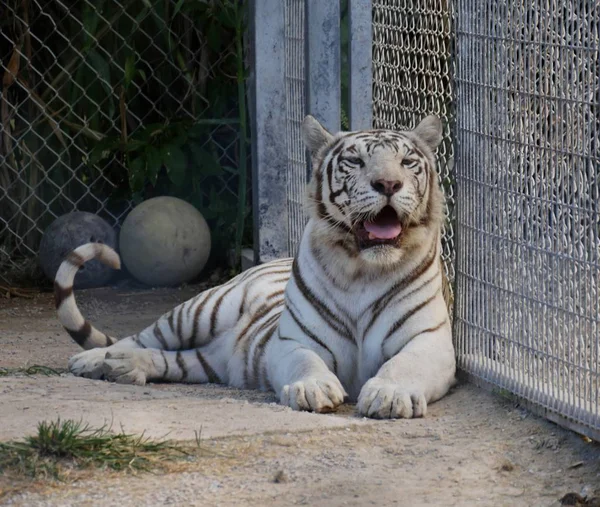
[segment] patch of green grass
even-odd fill
[[[515,394],[507,389],[501,388],[492,388],[492,393],[498,396],[505,402],[510,404],[515,408],[520,406],[521,401],[519,397]]]
[[[59,375],[65,372],[67,370],[59,369],[53,369],[53,368],[41,365],[33,365],[28,367],[8,368],[0,367],[0,377],[18,374],[32,375],[41,374],[48,376]]]
[[[149,471],[164,462],[189,455],[184,449],[166,440],[154,440],[149,438],[121,433],[114,433],[106,426],[94,429],[81,422],[59,419],[55,422],[39,422],[36,434],[19,441],[0,442],[0,474],[11,473],[36,479],[50,478],[60,480],[64,472],[73,468],[87,468],[91,467],[104,468],[116,471]]]
[[[502,388],[498,388],[493,390],[494,393],[499,396],[503,398],[505,398],[511,400],[511,401],[515,399],[515,395],[511,392],[506,389]]]

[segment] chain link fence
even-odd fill
[[[538,0],[530,1],[428,0],[418,3],[401,0],[373,0],[374,125],[386,128],[411,127],[427,113],[436,113],[447,121],[444,141],[438,152],[440,176],[447,198],[447,222],[443,254],[449,278],[455,280],[454,332],[459,366],[473,381],[519,397],[548,418],[600,439],[600,273],[600,5],[588,0]]]
[[[239,31],[240,25],[238,2],[223,0],[216,2],[185,2],[174,0],[88,0],[80,2],[25,0],[8,0],[0,5],[0,74],[2,78],[0,123],[0,281],[21,280],[35,261],[41,236],[48,224],[59,215],[76,210],[95,212],[117,227],[136,202],[157,195],[170,194],[188,200],[198,208],[213,227],[213,239],[226,243],[245,214],[238,213],[240,181],[239,170],[248,166],[240,146],[245,104],[239,100],[244,77]]]
[[[444,138],[437,152],[438,173],[446,198],[446,221],[443,239],[443,257],[446,273],[451,291],[454,281],[455,235],[455,202],[454,149],[452,135],[453,117],[452,54],[453,42],[450,6],[446,0],[427,0],[416,3],[396,0],[373,0],[373,122],[375,128],[400,129],[414,128],[427,114],[435,114],[444,121]],[[451,310],[453,294],[450,294],[449,306]]]
[[[457,114],[458,250],[455,329],[459,365],[474,378],[528,400],[550,418],[600,438],[600,4],[590,0],[528,0],[500,1],[456,0],[457,40],[456,62]]]

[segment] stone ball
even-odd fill
[[[120,252],[122,260],[127,269],[136,279],[150,286],[174,286],[191,280],[201,272],[209,257],[211,246],[211,237],[209,228],[202,214],[192,205],[178,198],[164,196],[150,199],[136,206],[126,218],[120,232]]]
[[[84,244],[92,242],[104,243],[114,249],[117,249],[117,235],[113,228],[102,218],[94,214],[86,212],[73,212],[61,216],[52,222],[43,234],[39,251],[39,262],[44,273],[48,278],[53,280],[60,265],[67,255],[76,248]],[[114,270],[97,260],[91,260],[81,267],[75,277],[74,287],[78,289],[98,287],[106,284],[114,274]]]

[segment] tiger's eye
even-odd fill
[[[364,165],[364,163],[362,159],[358,157],[347,157],[342,159],[343,161],[353,165],[357,165],[362,166]]]

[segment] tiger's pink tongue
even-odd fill
[[[398,223],[382,224],[378,224],[373,222],[369,222],[365,221],[364,226],[367,232],[369,232],[369,239],[392,239],[396,237],[401,233],[402,229],[401,225]]]

